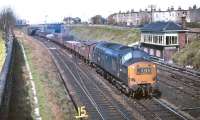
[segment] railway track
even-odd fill
[[[109,98],[99,87],[92,82],[92,81],[83,70],[81,70],[76,60],[75,61],[71,61],[69,58],[69,57],[64,56],[62,52],[51,45],[47,44],[46,43],[47,47],[51,48],[51,51],[53,54],[57,59],[62,66],[63,69],[65,73],[69,73],[70,75],[66,78],[70,78],[70,80],[68,82],[75,88],[80,100],[81,100],[82,106],[83,104],[86,108],[86,112],[87,111],[89,115],[89,119],[98,119],[107,120],[111,119],[122,120],[122,119],[126,120],[130,120],[135,119],[134,117],[125,113],[113,102]]]
[[[200,72],[199,72],[185,68],[173,65],[158,61],[158,60],[151,59],[151,61],[159,65],[160,67],[161,65],[160,69],[161,69],[168,72],[178,74],[180,74],[189,79],[194,79],[196,81],[200,82]],[[194,78],[192,78],[188,77],[188,75],[192,77]],[[166,69],[163,69],[164,68]]]
[[[175,110],[172,110],[172,108],[166,105],[158,99],[154,98],[151,100],[142,100],[138,101],[140,105],[141,104],[144,108],[148,109],[146,108],[150,109],[151,112],[153,116],[156,120],[187,120],[187,118],[179,113]]]
[[[186,85],[192,88],[199,88],[200,84],[200,79],[198,77],[190,76],[186,75],[180,71],[179,72],[175,71],[173,71],[173,70],[169,68],[165,68],[164,66],[160,66],[157,68],[165,72],[170,73],[170,77],[174,78],[175,79],[180,80],[178,81],[183,83],[184,84],[188,84]]]
[[[200,101],[200,93],[199,88],[195,87],[192,85],[185,83],[180,83],[179,79],[180,81],[180,79],[171,78],[167,76],[162,75],[162,77],[160,74],[160,78],[161,77],[163,78],[158,80],[164,84],[184,93],[185,94],[190,95],[188,96],[192,97],[196,99],[199,99]],[[167,80],[169,81],[166,81]]]
[[[160,80],[159,78],[160,84],[164,84],[172,89],[170,95],[174,94],[178,94],[178,96],[176,95],[173,99],[172,97],[168,95],[167,99],[168,99],[178,106],[180,107],[178,109],[187,113],[195,118],[199,118],[198,114],[200,111],[200,89],[200,76],[199,78],[198,74],[194,74],[186,73],[184,69],[182,68],[171,67],[170,65],[166,64],[162,63],[164,64],[159,64],[158,68],[160,71],[160,76],[159,74]],[[167,96],[168,93],[164,95]],[[169,67],[166,67],[167,66]]]
[[[156,98],[152,98],[153,99],[134,100],[136,99],[128,99],[127,103],[131,105],[129,106],[131,106],[143,115],[146,119],[157,120],[187,120],[191,119],[189,118],[178,111],[161,100]]]
[[[169,120],[169,119],[172,120],[187,120],[187,118],[186,117],[182,115],[178,112],[161,101],[158,99],[154,98],[151,100],[145,100],[147,101],[143,100],[142,101],[140,100],[132,100],[131,103],[129,103],[132,107],[137,109],[138,112],[142,113],[142,115],[144,115],[146,119],[150,119],[154,120],[152,119],[159,120],[166,120],[164,119]],[[90,76],[87,75],[88,77],[87,76],[88,80]],[[98,89],[105,89],[101,87],[101,88]],[[137,107],[136,105],[135,103],[137,103]],[[64,52],[63,55],[65,54]],[[88,69],[83,69],[86,70]],[[75,59],[74,61],[76,61]],[[149,107],[150,106],[152,107]]]
[[[126,101],[129,105],[130,106],[135,109],[147,119],[156,120],[187,120],[187,117],[186,117],[177,111],[173,108],[168,105],[162,101],[156,98],[151,99],[139,100],[134,99],[130,99],[126,96],[122,94],[126,99]],[[103,77],[101,80],[101,82],[103,78],[104,79]],[[111,85],[110,87],[112,87]]]
[[[169,101],[179,107],[176,109],[182,111],[188,114],[194,118],[198,118],[198,114],[200,111],[200,107],[199,109],[200,103],[200,96],[199,92],[197,88],[195,89],[189,86],[190,85],[186,86],[184,85],[176,79],[165,76],[162,75],[162,77],[159,81],[159,86],[166,86],[163,88],[161,88],[162,94],[163,92],[163,97]],[[170,89],[170,91],[166,91],[166,89]]]
[[[125,120],[132,119],[136,119],[132,116],[131,116],[129,112],[123,109],[122,110],[123,106],[120,106],[118,103],[114,102],[115,100],[111,98],[103,87],[97,83],[96,82],[91,76],[86,73],[88,73],[88,69],[84,69],[78,64],[81,64],[76,57],[60,50],[59,50],[53,45],[43,41],[46,46],[50,48],[56,48],[51,50],[51,51],[55,56],[58,60],[65,72],[66,73],[70,73],[71,77],[67,77],[74,80],[70,84],[75,87],[78,94],[81,99],[82,103],[86,106],[86,110],[90,113],[90,119],[127,119]],[[145,116],[145,119],[166,120],[187,120],[188,118],[169,106],[164,103],[158,99],[155,98],[151,100],[131,100],[127,97],[128,104],[139,112],[144,116]],[[70,56],[72,59],[71,61],[69,58]]]
[[[150,119],[155,120],[153,119],[158,120],[166,120],[164,119],[169,120],[169,119],[172,120],[187,120],[187,118],[179,113],[175,110],[162,101],[158,99],[154,98],[151,100],[132,100],[129,102],[129,106],[130,105],[143,115],[147,120],[147,118]],[[102,87],[101,87],[101,89],[106,89]],[[86,70],[88,69],[83,69]],[[152,107],[149,107],[150,106]]]

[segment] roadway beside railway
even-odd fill
[[[33,81],[35,82],[36,91],[38,99],[39,107],[41,116],[43,120],[57,120],[66,119],[66,120],[74,118],[74,116],[75,112],[74,107],[71,103],[67,93],[66,92],[63,84],[53,61],[47,50],[48,49],[43,48],[37,41],[23,33],[19,31],[15,31],[15,34],[17,38],[17,42],[21,41],[24,46],[25,50],[33,77]],[[18,57],[19,67],[16,63],[16,73],[15,80],[16,80],[13,84],[13,93],[11,101],[10,113],[10,117],[14,120],[23,119],[35,119],[33,115],[33,106],[28,104],[33,102],[33,94],[30,93],[30,81],[27,76],[26,68],[22,66],[24,66],[24,60],[23,62],[24,57],[20,58],[21,53],[20,48],[18,52],[19,58]]]

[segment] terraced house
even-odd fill
[[[112,15],[113,19],[114,20],[116,24],[122,25],[133,26],[137,26],[145,23],[149,23],[149,21],[151,18],[150,12],[146,9],[145,11],[135,12],[133,10],[130,12],[124,13],[118,12],[120,13],[116,13]]]
[[[191,7],[187,10],[185,10],[180,7],[176,10],[175,11],[174,7],[168,8],[169,9],[162,11],[161,9],[155,10],[157,9],[151,9],[151,11],[148,11],[147,9],[136,12],[133,10],[126,12],[121,12],[110,15],[109,17],[112,17],[115,23],[115,24],[122,25],[133,26],[137,26],[148,23],[152,22],[163,21],[172,21],[177,23],[181,23],[181,19],[183,16],[186,17],[186,22],[200,22],[200,8],[197,8],[195,5],[192,9]]]

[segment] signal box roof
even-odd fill
[[[141,32],[171,32],[175,31],[173,32],[177,31],[175,32],[188,31],[184,29],[181,27],[182,26],[171,21],[167,22],[161,21],[158,22],[154,22],[149,24],[143,25],[145,26],[141,28]]]

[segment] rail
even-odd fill
[[[190,119],[192,120],[195,119],[184,115],[179,111],[172,107],[166,104],[166,103],[159,99],[155,98],[152,99],[161,105],[165,108],[167,109],[178,116],[182,119],[185,120],[189,120]]]
[[[65,68],[66,69],[72,74],[73,78],[75,78],[75,81],[80,87],[83,91],[88,97],[92,103],[93,105],[100,115],[103,120],[104,118],[104,110],[106,109],[102,109],[98,106],[101,106],[104,102],[102,101],[99,103],[94,100],[95,98],[95,97],[93,98],[91,93],[100,93],[104,94],[100,97],[106,96],[101,88],[97,87],[95,88],[97,89],[92,89],[93,92],[90,92],[90,88],[87,86],[92,86],[93,88],[97,85],[96,84],[92,85],[88,85],[94,81],[94,80],[90,82],[82,82],[85,80],[87,80],[86,81],[91,79],[87,72],[83,71],[81,67],[79,65],[75,65],[76,67],[77,68],[70,67],[71,64],[77,64],[76,57],[72,61],[76,63],[73,63],[69,60],[69,61],[65,58],[70,58],[70,56],[68,57],[64,56],[66,55],[62,50],[58,52],[57,49],[53,49],[52,51],[57,51],[56,53],[57,59],[58,57]],[[137,102],[131,102],[135,104],[132,105],[132,104],[129,105],[136,107],[134,106],[139,106],[135,108],[138,112],[141,111],[141,113],[145,113],[145,117],[149,119],[151,118],[154,119],[162,119],[167,117],[165,116],[170,116],[170,118],[177,119],[181,119],[185,120],[192,119],[191,117],[179,110],[167,104],[161,100],[159,99],[153,98],[152,102],[145,104]],[[125,114],[118,109],[121,113],[124,118],[125,119],[129,119]],[[69,66],[66,64],[64,63],[67,61],[70,63]],[[152,108],[146,107],[148,106],[153,106]],[[80,78],[80,82],[78,79],[76,78]],[[74,73],[73,72],[73,71],[78,71]],[[110,103],[115,106],[116,105],[112,104],[113,102]],[[162,113],[159,112],[162,110]],[[54,48],[53,46],[52,48]],[[85,68],[84,70],[86,70]],[[85,77],[86,79],[84,79]],[[158,63],[158,60],[157,61]],[[138,104],[140,105],[137,105]],[[155,108],[157,109],[154,109]],[[106,120],[106,117],[105,118]]]
[[[73,81],[72,83],[68,83],[76,88],[77,93],[81,93],[79,97],[83,100],[89,114],[91,119],[98,119],[96,118],[103,119],[108,119],[111,113],[116,119],[129,119],[129,116],[128,116],[122,112],[118,106],[111,100],[105,94],[93,81],[93,79],[88,76],[82,68],[78,65],[77,64],[78,61],[77,61],[76,57],[72,59],[76,62],[74,64],[71,59],[66,59],[69,58],[65,55],[69,55],[64,52],[65,51],[60,51],[60,49],[51,49],[52,54],[56,56],[57,60],[59,61],[62,66],[63,70],[60,71],[66,72],[70,74],[70,78],[69,76],[68,79],[73,78],[69,81]],[[54,46],[54,44],[45,44],[46,45],[51,48],[52,48],[52,45]],[[74,86],[79,86],[77,87]]]
[[[166,63],[163,61],[162,60],[151,57],[151,61],[161,66],[163,66],[173,70],[181,72],[187,74],[192,75],[192,76],[200,78],[200,72],[186,68],[173,64]]]

